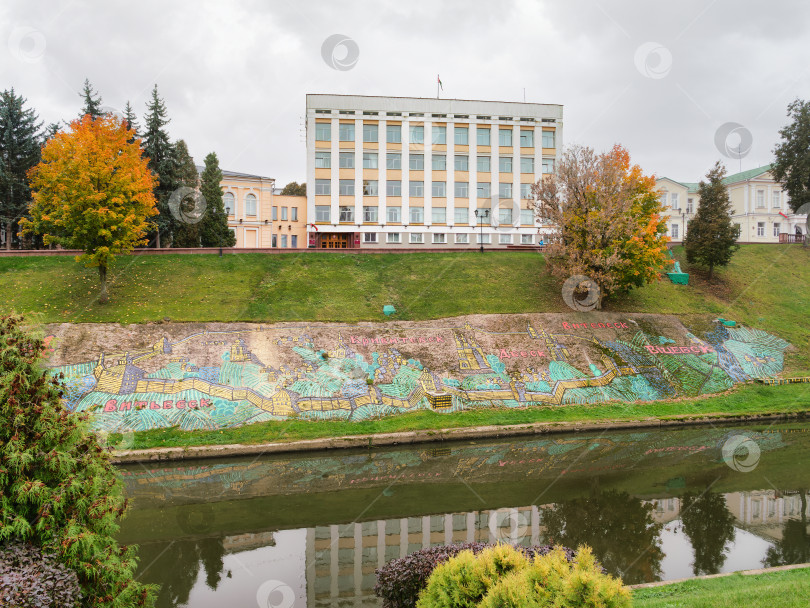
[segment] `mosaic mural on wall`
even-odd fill
[[[784,350],[789,346],[784,340],[754,328],[716,326],[698,338],[672,316],[589,314],[572,319],[562,315],[486,315],[429,322],[343,325],[160,324],[122,327],[116,325],[84,326],[64,325],[52,327],[50,362],[54,372],[64,374],[66,403],[72,410],[92,412],[95,426],[112,432],[178,426],[183,429],[214,429],[274,419],[298,418],[357,420],[427,408],[444,411],[493,406],[516,407],[652,400],[716,393],[753,378],[770,377],[782,371]]]

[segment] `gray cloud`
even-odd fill
[[[453,0],[442,2],[325,2],[250,1],[225,4],[147,0],[136,5],[72,1],[55,4],[22,3],[0,9],[0,39],[8,43],[16,27],[34,28],[43,34],[47,46],[40,61],[20,62],[18,50],[1,45],[0,79],[27,97],[47,122],[75,117],[81,104],[77,94],[86,76],[102,94],[106,106],[122,107],[128,99],[141,116],[152,85],[157,83],[169,109],[171,137],[185,139],[198,163],[208,151],[216,150],[224,168],[273,176],[281,183],[305,178],[305,155],[302,121],[305,93],[320,92],[410,96],[435,96],[437,72],[441,74],[446,97],[516,101],[529,101],[565,104],[566,141],[603,149],[622,142],[646,171],[690,181],[699,179],[721,155],[714,145],[715,130],[727,121],[745,125],[753,135],[752,151],[741,161],[743,169],[770,162],[789,100],[810,95],[805,57],[810,7],[799,1],[779,1],[765,6],[750,1],[708,0],[662,3],[639,0],[544,2],[521,0],[500,3]],[[321,43],[335,32],[355,39],[361,52],[355,68],[345,71],[332,70],[320,57]],[[645,42],[657,42],[671,53],[672,65],[663,78],[648,78],[637,70],[633,54]],[[731,172],[740,169],[739,160],[726,161]]]

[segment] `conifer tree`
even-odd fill
[[[160,248],[162,239],[169,245],[178,223],[173,217],[168,206],[171,195],[179,186],[177,161],[173,145],[165,128],[170,121],[168,117],[164,100],[159,97],[157,85],[155,85],[152,92],[151,98],[147,104],[142,146],[145,155],[149,160],[149,167],[156,176],[156,186],[154,192],[159,214],[155,219],[155,245]]]
[[[237,243],[234,233],[229,229],[225,212],[221,186],[222,174],[216,153],[212,152],[205,157],[205,166],[201,176],[201,191],[206,203],[206,211],[201,222],[200,229],[201,242],[203,247],[232,247]]]
[[[102,114],[101,108],[102,104],[102,98],[93,88],[89,80],[90,79],[85,79],[82,92],[78,95],[83,98],[84,103],[83,107],[79,115],[79,119],[88,114],[94,119],[99,118]]]
[[[737,242],[741,229],[732,223],[731,213],[732,209],[727,189],[722,180],[726,173],[725,167],[718,161],[706,176],[709,181],[701,181],[698,188],[699,202],[695,217],[689,222],[684,241],[687,262],[709,267],[709,278],[712,278],[714,266],[726,266],[739,248]]]
[[[803,205],[810,203],[810,102],[797,99],[788,105],[787,112],[792,122],[784,127],[779,132],[782,141],[774,148],[775,161],[772,172],[775,179],[780,182],[788,194],[790,208],[796,213]]]
[[[127,128],[135,131],[135,137],[139,137],[139,129],[140,127],[137,122],[137,118],[131,105],[129,101],[127,101],[124,110],[124,119],[126,122]]]
[[[190,154],[186,142],[181,139],[176,142],[174,148],[174,154],[177,165],[179,188],[184,188],[176,196],[180,204],[178,209],[173,211],[173,218],[178,222],[172,242],[172,247],[200,247],[200,222],[202,215],[205,211],[199,192],[200,178],[194,161]]]
[[[89,429],[87,415],[78,415],[67,410],[61,399],[62,388],[57,378],[52,378],[42,364],[44,341],[25,332],[20,317],[2,316],[0,323],[0,446],[0,545],[27,541],[53,554],[77,574],[85,605],[97,608],[118,608],[153,605],[154,589],[134,581],[136,563],[135,548],[120,546],[114,538],[127,505],[119,476],[109,458]]]
[[[17,95],[13,89],[0,92],[0,215],[6,235],[6,249],[10,249],[16,226],[21,218],[26,214],[31,198],[30,184],[27,173],[29,169],[37,164],[40,159],[41,130],[42,126],[34,109],[25,107],[27,100]]]

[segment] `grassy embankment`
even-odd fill
[[[797,569],[753,575],[735,575],[710,579],[698,579],[663,586],[634,590],[633,595],[633,608],[735,608],[742,606],[749,608],[795,608],[807,606],[810,589],[810,569]]]
[[[0,312],[23,311],[32,322],[107,322],[138,323],[170,319],[174,321],[383,321],[382,306],[392,303],[397,309],[396,319],[417,320],[481,313],[566,312],[557,282],[546,273],[542,254],[492,251],[485,253],[349,255],[318,253],[278,255],[248,254],[219,256],[213,255],[137,256],[119,258],[111,272],[110,305],[96,304],[97,272],[64,257],[0,258]],[[774,333],[795,345],[786,355],[787,375],[810,375],[810,251],[799,246],[747,245],[738,252],[728,268],[718,270],[716,279],[708,282],[705,273],[685,263],[682,249],[674,252],[690,276],[690,286],[674,286],[667,279],[605,302],[605,310],[679,315],[688,326],[705,326],[707,320],[717,315]],[[623,405],[573,406],[519,410],[483,410],[444,415],[423,411],[394,418],[357,423],[323,423],[296,421],[263,424],[213,433],[181,433],[173,430],[138,433],[138,446],[249,442],[442,427],[581,420],[632,419],[713,413],[725,415],[810,410],[810,386],[797,385],[785,387],[744,386],[731,394],[696,400]]]

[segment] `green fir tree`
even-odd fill
[[[164,100],[159,97],[157,85],[155,85],[147,107],[142,145],[145,155],[149,160],[149,167],[158,179],[154,192],[159,213],[154,221],[155,229],[153,235],[156,247],[160,247],[162,242],[167,246],[171,244],[171,240],[179,222],[171,213],[169,207],[169,200],[173,192],[181,185],[178,176],[179,171],[175,151],[165,127],[170,122]]]
[[[140,127],[137,122],[137,118],[133,109],[129,101],[127,101],[124,110],[124,119],[126,123],[128,129],[133,129],[135,132],[135,137],[139,137],[139,131]]]
[[[731,216],[732,208],[727,189],[723,181],[726,172],[724,166],[718,161],[707,174],[708,181],[701,181],[698,188],[699,204],[695,217],[689,222],[684,243],[688,263],[708,266],[710,279],[716,266],[727,266],[733,255],[740,248],[737,242],[741,229],[733,224]]]
[[[181,189],[176,197],[180,204],[173,216],[178,221],[172,242],[172,247],[200,247],[200,223],[204,210],[204,205],[199,195],[199,174],[193,159],[190,154],[186,143],[182,139],[177,141],[174,147],[174,152],[177,168],[177,178]]]
[[[41,123],[34,109],[25,107],[28,100],[16,94],[13,88],[0,93],[0,219],[5,230],[5,247],[10,250],[19,220],[26,215],[31,199],[31,193],[27,171],[40,161],[40,147],[42,143]]]
[[[85,115],[89,114],[94,120],[102,115],[101,107],[102,105],[102,97],[93,88],[89,80],[90,79],[85,79],[82,91],[79,95],[83,99],[84,103],[81,111],[79,115],[79,119],[83,118]]]
[[[222,174],[216,153],[212,152],[205,157],[205,165],[201,178],[201,191],[206,203],[206,211],[201,222],[200,230],[202,247],[232,247],[237,243],[234,233],[229,229],[225,212],[221,186]]]

